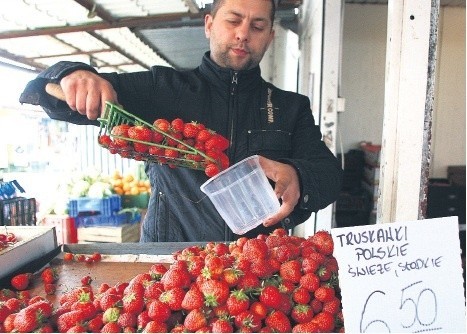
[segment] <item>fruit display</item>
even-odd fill
[[[119,171],[115,171],[110,177],[110,182],[112,186],[112,192],[119,195],[136,195],[147,194],[151,192],[151,189],[149,181],[147,178],[142,178],[138,177],[133,173],[127,173],[123,175]]]
[[[211,177],[230,166],[229,158],[224,152],[230,145],[229,140],[214,131],[207,128],[201,123],[193,121],[187,121],[180,118],[169,120],[163,118],[155,119],[152,124],[142,120],[113,104],[107,102],[104,117],[99,119],[101,125],[98,137],[99,145],[109,150],[110,154],[118,154],[123,157],[141,161],[148,161],[167,165],[173,168],[178,166],[205,171],[206,175]]]
[[[127,280],[113,284],[102,282],[97,285],[89,273],[82,276],[78,285],[70,286],[60,294],[53,296],[57,278],[53,268],[47,267],[40,274],[45,295],[33,294],[27,289],[32,275],[28,272],[12,279],[13,289],[2,289],[0,295],[0,332],[141,332],[145,333],[188,332],[295,332],[344,332],[343,320],[337,272],[337,262],[333,255],[333,242],[329,232],[321,231],[307,238],[289,236],[284,229],[277,229],[269,235],[261,235],[255,238],[242,237],[231,243],[210,242],[202,246],[189,246],[172,254],[173,263],[148,263],[148,270],[138,273]],[[94,266],[96,276],[103,258],[101,254],[78,254],[64,253],[63,266]],[[92,264],[88,264],[84,258],[92,259]],[[52,295],[55,302],[48,301]]]

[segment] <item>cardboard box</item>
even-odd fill
[[[9,226],[6,231],[13,233],[17,236],[18,241],[12,245],[0,251],[0,279],[14,272],[23,266],[35,260],[36,260],[57,248],[58,246],[54,227],[40,226]]]
[[[140,238],[140,223],[135,223],[131,224],[126,224],[119,226],[86,227],[78,228],[78,243],[95,242],[112,242],[117,243],[134,242],[138,242]]]

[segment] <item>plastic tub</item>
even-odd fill
[[[206,181],[200,188],[209,198],[221,216],[234,233],[241,235],[261,224],[265,219],[279,210],[280,204],[266,176],[259,163],[259,156],[254,155],[239,162]]]

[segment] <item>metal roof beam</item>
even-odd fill
[[[172,22],[183,21],[184,25],[189,25],[189,21],[193,19],[197,26],[200,22],[204,23],[205,21],[197,20],[204,17],[204,13],[198,13],[194,14],[190,13],[177,13],[175,14],[170,14],[156,15],[138,18],[126,18],[111,22],[99,22],[88,24],[69,26],[39,28],[32,30],[5,31],[0,33],[0,39],[4,39],[37,36],[50,35],[75,32],[91,32],[97,30],[101,30],[126,27],[131,28],[150,28],[155,25],[159,25],[163,23],[168,23]]]

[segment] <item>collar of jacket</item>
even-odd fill
[[[235,71],[231,69],[221,67],[211,60],[209,51],[204,54],[199,70],[202,75],[208,78],[213,85],[223,89],[229,90],[231,86]],[[253,69],[237,71],[237,75],[238,91],[250,91],[262,82],[260,67],[256,65]]]

